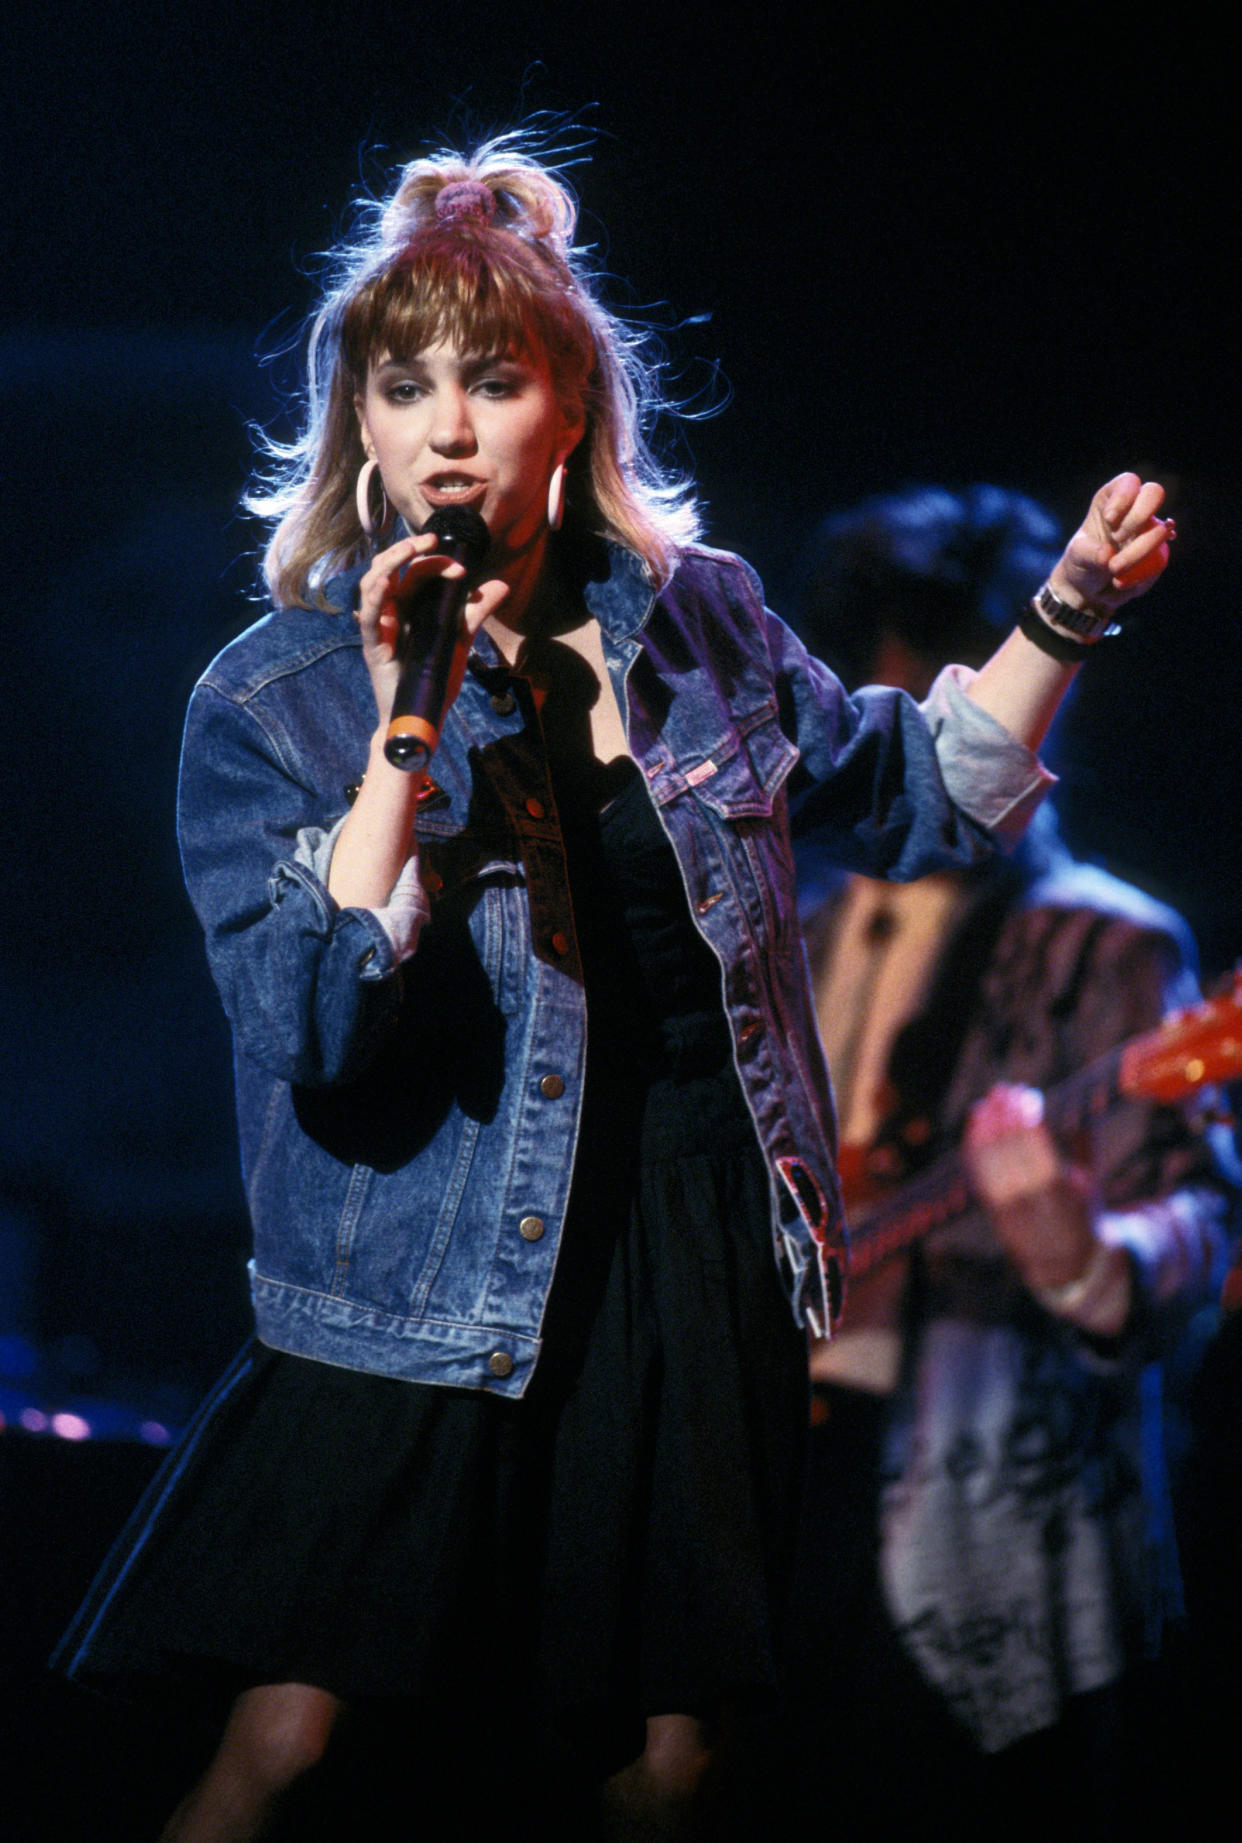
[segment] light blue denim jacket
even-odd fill
[[[262,620],[219,654],[189,705],[179,795],[184,870],[234,1036],[242,1162],[256,1237],[251,1284],[259,1336],[274,1347],[361,1370],[520,1395],[530,1380],[570,1190],[584,1075],[587,1020],[555,804],[526,690],[482,636],[432,766],[435,790],[419,813],[416,899],[385,913],[338,908],[325,889],[332,839],[364,766],[377,715],[354,621],[356,573],[327,588],[337,612],[281,611]],[[842,1238],[832,1110],[799,937],[790,827],[816,828],[841,866],[904,878],[972,861],[1021,828],[1050,777],[964,694],[961,675],[942,679],[922,710],[900,693],[868,690],[851,698],[764,606],[755,576],[735,557],[694,548],[658,595],[635,557],[616,548],[587,592],[636,759],[680,864],[693,916],[719,961],[736,1062],[771,1176],[773,1246],[797,1315],[823,1327],[824,1285]]]

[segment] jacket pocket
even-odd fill
[[[799,756],[796,747],[783,732],[774,706],[740,722],[736,731],[699,764],[684,771],[685,783],[709,809],[725,819],[771,818],[778,795]]]

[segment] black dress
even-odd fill
[[[677,863],[633,763],[577,764],[556,784],[588,994],[588,1077],[571,1201],[536,1374],[522,1401],[352,1372],[249,1344],[206,1402],[130,1523],[53,1661],[80,1682],[129,1692],[218,1689],[292,1680],[321,1686],[348,1700],[410,1696],[470,1707],[484,1685],[505,1682],[520,1690],[521,1719],[607,1771],[640,1750],[642,1715],[670,1711],[701,1713],[775,1692],[781,1603],[791,1550],[806,1409],[806,1354],[775,1272],[767,1175],[733,1065],[716,961],[692,925]]]

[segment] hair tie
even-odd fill
[[[453,182],[441,188],[434,199],[434,211],[437,225],[445,225],[472,222],[485,227],[492,223],[496,214],[496,200],[492,191],[484,183],[474,180],[463,180]]]

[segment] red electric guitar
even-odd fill
[[[1144,1098],[1168,1104],[1179,1101],[1205,1086],[1242,1078],[1242,972],[1237,973],[1231,992],[1170,1014],[1158,1027],[1125,1043],[1044,1094],[1046,1122],[1055,1134],[1071,1137],[1128,1098]],[[855,1279],[932,1231],[964,1216],[972,1200],[959,1154],[949,1152],[877,1205],[864,1205],[850,1221],[848,1274]]]

